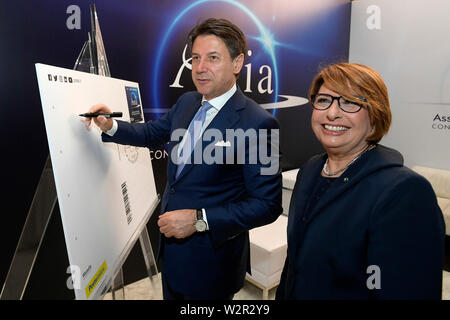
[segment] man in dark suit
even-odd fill
[[[164,299],[230,299],[243,285],[246,271],[250,271],[249,239],[248,230],[274,221],[281,213],[281,172],[279,168],[278,133],[278,121],[251,99],[245,97],[235,83],[243,65],[246,48],[245,36],[237,26],[224,19],[208,19],[191,30],[189,37],[192,48],[192,78],[198,92],[189,92],[181,96],[168,113],[156,121],[134,124],[98,117],[94,121],[103,130],[102,141],[148,147],[154,150],[169,141],[168,149],[170,156],[167,173],[167,184],[164,193],[158,225],[162,234],[158,256],[163,258],[162,278]],[[90,112],[110,112],[109,107],[98,105],[91,108]],[[260,159],[262,149],[269,152],[270,161]]]

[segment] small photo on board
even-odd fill
[[[138,88],[134,87],[126,87],[125,86],[127,99],[130,118],[130,123],[140,122],[143,120],[143,116],[142,112],[140,99],[139,92]]]

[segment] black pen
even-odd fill
[[[87,113],[79,114],[79,116],[92,118],[94,117],[103,116],[107,118],[118,117],[122,117],[123,115],[123,113],[121,112],[113,112],[111,113]]]

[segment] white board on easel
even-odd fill
[[[101,130],[94,125],[87,129],[80,114],[86,112],[93,105],[103,103],[107,105],[114,111],[123,112],[122,120],[133,122],[144,122],[138,83],[131,82],[42,64],[36,64],[36,69],[49,147],[65,238],[70,266],[80,271],[80,279],[73,279],[76,299],[95,299],[104,294],[111,284],[112,279],[120,268],[142,229],[146,224],[158,202],[158,198],[148,149],[101,142]]]

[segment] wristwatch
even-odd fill
[[[206,231],[207,225],[205,221],[203,219],[203,214],[202,209],[197,209],[196,212],[197,219],[194,225],[197,232],[202,232]]]

